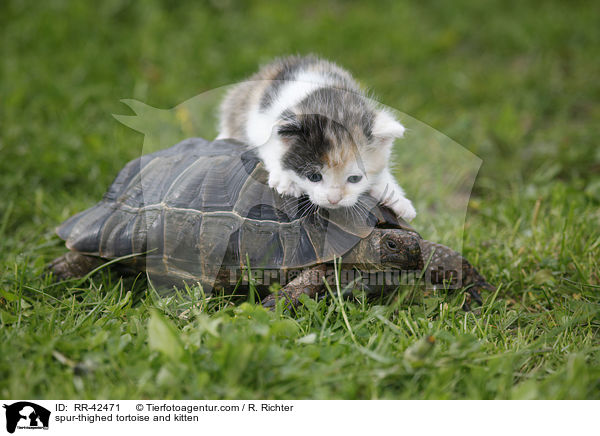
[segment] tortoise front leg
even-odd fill
[[[497,289],[493,285],[489,284],[483,276],[459,253],[443,245],[422,239],[420,242],[421,251],[424,262],[428,262],[426,273],[426,278],[429,282],[425,285],[437,285],[444,286],[451,282],[451,289],[465,289],[467,293],[467,299],[465,303],[465,310],[469,310],[471,299],[482,305],[481,290],[495,291]]]
[[[321,264],[302,271],[299,276],[294,279],[281,289],[278,294],[280,298],[285,298],[289,306],[298,306],[300,296],[304,294],[311,298],[319,294],[324,288],[323,278],[326,272],[326,265]],[[272,308],[276,305],[277,299],[277,294],[270,294],[261,302],[264,307]]]

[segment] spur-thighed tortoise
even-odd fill
[[[295,303],[301,294],[315,295],[324,289],[323,275],[330,271],[334,258],[341,257],[343,266],[361,270],[389,270],[420,271],[426,263],[426,277],[434,284],[442,284],[452,278],[454,286],[469,287],[469,294],[479,302],[479,289],[490,287],[472,266],[456,252],[446,247],[423,240],[407,223],[397,220],[393,213],[367,196],[361,197],[359,210],[344,209],[326,210],[313,208],[306,198],[281,197],[267,185],[268,175],[254,152],[237,143],[226,141],[210,142],[193,137],[165,150],[141,157],[127,164],[117,177],[102,200],[95,206],[68,219],[56,230],[71,251],[50,264],[56,277],[62,279],[82,276],[107,260],[129,256],[124,262],[130,270],[147,272],[151,279],[172,283],[200,283],[205,288],[234,288],[238,283],[236,273],[248,265],[255,270],[281,271],[285,286],[281,292]],[[275,301],[271,295],[265,299],[267,306]],[[296,277],[286,284],[285,277]]]

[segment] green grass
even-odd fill
[[[563,398],[600,398],[600,83],[600,8],[592,2],[402,2],[304,2],[213,2],[172,6],[167,2],[106,1],[94,10],[83,2],[1,2],[0,11],[0,397],[9,398]],[[307,301],[296,313],[268,312],[252,304],[158,299],[141,281],[123,280],[104,274],[82,283],[55,285],[41,277],[45,264],[65,251],[52,229],[65,219],[97,202],[119,169],[142,152],[143,136],[118,123],[110,114],[128,112],[118,100],[131,97],[160,108],[170,108],[202,92],[240,80],[277,54],[316,52],[347,67],[389,105],[446,134],[484,160],[469,203],[464,235],[440,233],[441,240],[462,245],[466,255],[500,291],[486,295],[482,310],[467,314],[460,309],[462,296],[428,295],[409,305],[399,298],[388,305],[364,302],[360,295],[349,301]],[[416,227],[428,227],[432,211],[415,220]]]

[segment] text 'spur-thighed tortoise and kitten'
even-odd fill
[[[389,165],[394,140],[403,136],[405,129],[388,110],[382,108],[369,98],[349,73],[333,63],[314,56],[293,56],[279,59],[265,66],[247,80],[235,86],[226,96],[221,106],[218,139],[236,139],[256,149],[269,174],[268,184],[280,194],[295,197],[306,194],[313,205],[328,209],[360,207],[360,195],[367,193],[392,209],[398,217],[410,221],[416,216],[416,211],[390,172]]]

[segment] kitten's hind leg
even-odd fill
[[[386,168],[372,187],[371,186],[370,194],[381,203],[392,209],[396,214],[398,216],[409,222],[416,217],[416,211],[413,206],[411,201],[405,197],[404,192]]]

